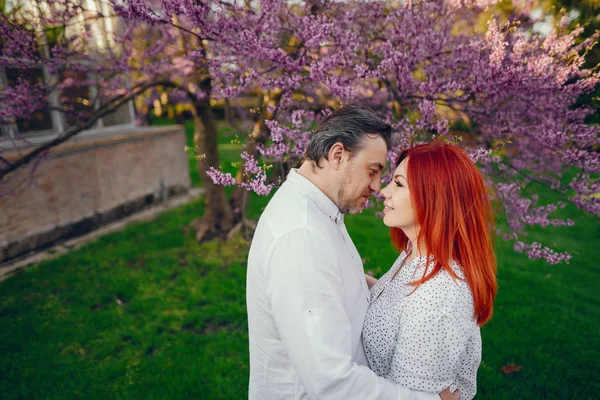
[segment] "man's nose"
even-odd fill
[[[378,194],[380,192],[381,188],[381,179],[379,178],[377,178],[371,183],[370,188],[376,194]]]

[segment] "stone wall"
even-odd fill
[[[188,158],[184,151],[185,133],[181,126],[143,128],[131,126],[123,126],[105,130],[101,133],[83,135],[54,148],[39,164],[32,174],[32,168],[28,166],[9,176],[1,183],[0,212],[0,264],[32,250],[46,247],[58,241],[88,232],[103,224],[127,216],[148,205],[178,193],[186,192],[190,186]],[[3,157],[13,161],[17,154],[2,152]],[[5,195],[11,189],[15,189],[14,193]]]

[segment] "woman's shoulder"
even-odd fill
[[[410,296],[413,297],[413,303],[419,303],[415,305],[421,307],[424,305],[440,312],[454,311],[458,308],[463,309],[472,314],[474,307],[474,303],[472,293],[460,264],[454,260],[450,263],[454,276],[443,268],[434,276],[418,286]]]
[[[466,277],[462,268],[458,262],[452,259],[450,266],[452,273],[443,268],[425,282],[422,284],[424,285],[433,287],[444,290],[444,292],[454,293],[466,289],[470,289]],[[422,276],[425,271],[425,266],[423,263],[416,272],[415,275]],[[432,269],[434,263],[430,263],[427,272],[427,276]]]
[[[446,286],[450,289],[459,290],[470,290],[464,271],[462,267],[456,260],[452,260],[449,265],[452,273],[445,269],[441,269],[436,275],[433,279],[437,278],[437,282],[441,285]]]

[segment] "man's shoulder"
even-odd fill
[[[284,183],[278,190],[270,201],[261,215],[259,225],[263,228],[270,230],[273,236],[280,236],[292,231],[310,231],[314,229],[320,230],[320,226],[326,222],[323,215],[316,212],[315,207],[311,206],[311,200],[307,196],[292,185]]]

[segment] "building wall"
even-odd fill
[[[176,126],[145,128],[130,126],[119,126],[100,134],[89,134],[69,141],[51,150],[48,156],[41,161],[33,173],[30,165],[1,181],[0,208],[0,263],[37,248],[47,246],[59,240],[85,233],[100,225],[126,216],[152,203],[163,200],[168,196],[187,191],[190,185],[188,158],[184,151],[185,133],[182,127]],[[3,152],[3,156],[11,160],[18,154]]]

